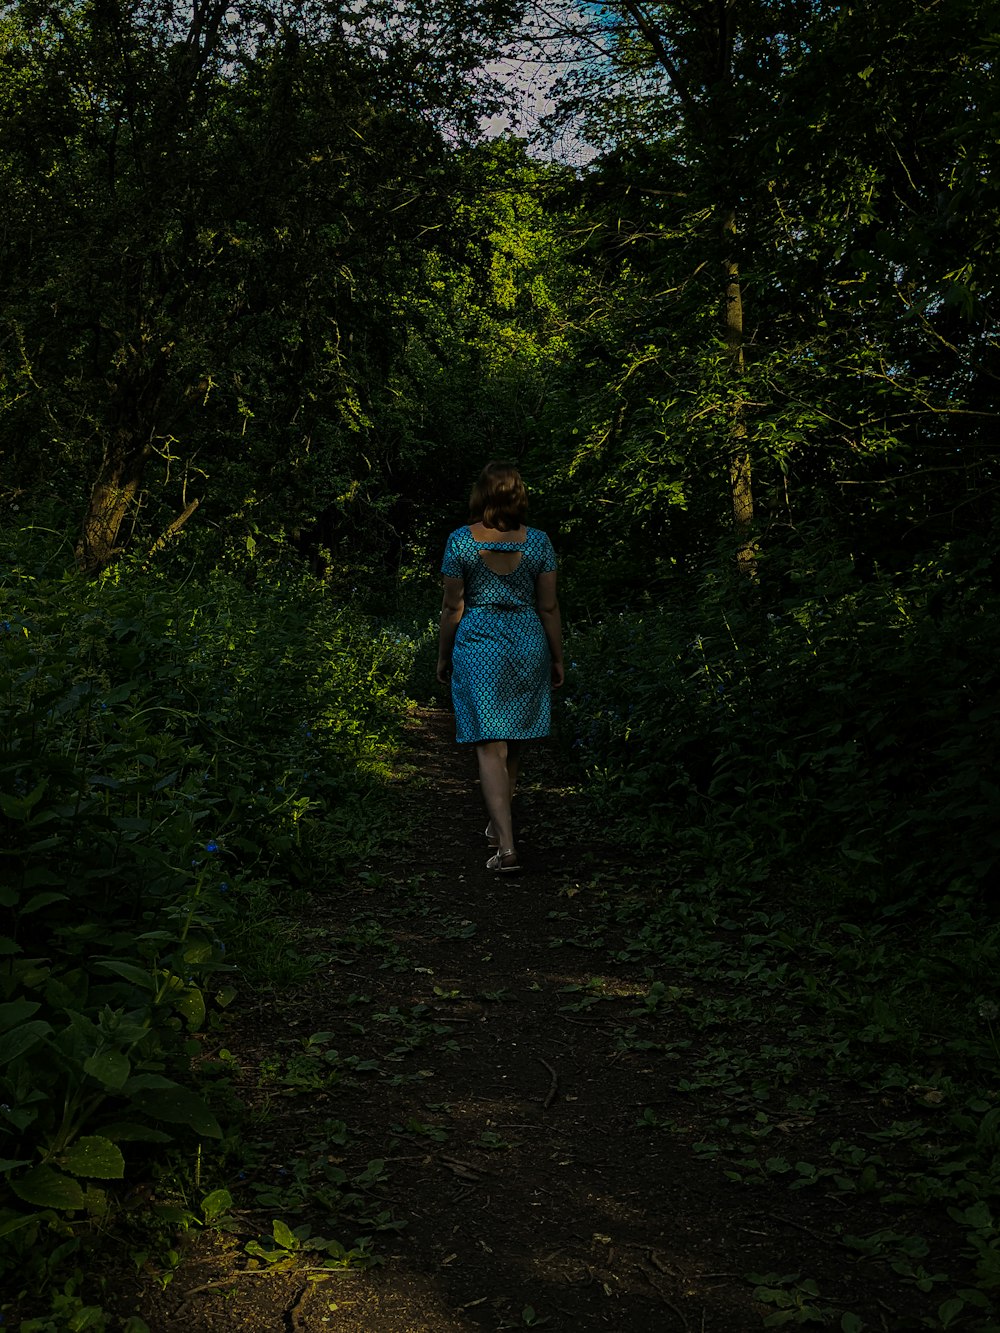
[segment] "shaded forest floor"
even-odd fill
[[[730,1169],[739,1154],[705,1150],[722,1124],[767,1125],[769,1156],[819,1162],[833,1140],[852,1141],[878,1130],[905,1110],[880,1094],[828,1087],[799,1113],[758,1117],[764,1094],[732,1082],[688,1080],[706,1036],[674,999],[703,984],[724,1004],[769,1002],[746,984],[670,974],[630,946],[646,901],[676,885],[669,847],[655,863],[629,856],[589,826],[584,799],[561,786],[553,756],[541,756],[516,804],[525,874],[501,879],[486,873],[482,810],[468,756],[455,753],[449,715],[428,710],[415,716],[399,789],[401,841],[398,851],[333,893],[317,890],[297,931],[299,948],[314,965],[310,979],[243,1003],[210,1052],[245,1108],[241,1147],[220,1165],[204,1161],[204,1190],[226,1186],[234,1203],[215,1224],[127,1258],[102,1299],[122,1317],[140,1315],[154,1333],[227,1329],[453,1333],[543,1326],[551,1331],[605,1328],[630,1333],[750,1333],[766,1320],[850,1330],[918,1328],[943,1299],[837,1243],[845,1232],[867,1235],[890,1225],[903,1235],[917,1224],[898,1207],[889,1220],[876,1194],[802,1189]],[[320,1272],[321,1237],[350,1245],[365,1235],[378,1262],[366,1267],[366,1245],[344,1271]],[[775,1061],[788,1031],[769,1031],[755,1024],[731,1024],[732,1045],[774,1043]],[[613,909],[626,898],[632,905],[631,927]],[[733,926],[722,922],[715,934],[722,950]]]

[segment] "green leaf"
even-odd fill
[[[212,1192],[203,1199],[201,1204],[202,1212],[206,1222],[211,1222],[231,1209],[233,1205],[233,1198],[227,1189],[219,1189]]]
[[[115,1122],[111,1124],[102,1126],[103,1135],[115,1142],[125,1141],[164,1143],[172,1142],[172,1136],[165,1131],[134,1122]]]
[[[51,1024],[41,1020],[34,1020],[0,1035],[0,1066],[6,1065],[35,1046],[52,1032]]]
[[[21,946],[7,936],[0,936],[0,956],[11,955],[21,952]]]
[[[0,793],[0,811],[10,819],[21,820],[26,819],[31,810],[41,798],[46,787],[44,779],[32,792],[23,797],[17,797],[4,793]]]
[[[40,1003],[22,997],[0,1005],[0,1031],[4,1031],[31,1018],[41,1007]]]
[[[960,1315],[965,1306],[965,1301],[960,1297],[954,1297],[940,1304],[937,1314],[942,1327],[947,1329],[955,1318]]]
[[[31,1159],[24,1159],[20,1160],[10,1159],[0,1159],[0,1172],[7,1172],[31,1164]]]
[[[34,1221],[43,1217],[44,1213],[34,1212],[22,1214],[9,1218],[0,1225],[0,1238],[10,1234],[18,1230]]]
[[[35,888],[45,885],[51,886],[56,885],[65,885],[66,879],[65,874],[60,874],[44,865],[32,867],[25,871],[22,881],[23,888]]]
[[[175,1081],[158,1074],[138,1074],[129,1079],[122,1090],[127,1096],[134,1096],[138,1093],[154,1090],[177,1090],[182,1086]]]
[[[201,1135],[214,1138],[222,1138],[221,1127],[205,1102],[196,1094],[180,1087],[176,1088],[141,1092],[133,1098],[134,1104],[145,1114],[156,1120],[187,1125]]]
[[[131,1073],[131,1064],[127,1056],[119,1051],[109,1049],[89,1057],[84,1063],[84,1072],[94,1078],[106,1086],[116,1091],[122,1090]]]
[[[291,1229],[281,1219],[274,1219],[272,1226],[272,1234],[276,1243],[286,1250],[295,1252],[300,1246],[300,1242]]]
[[[124,1159],[119,1148],[107,1138],[100,1136],[86,1136],[77,1140],[59,1158],[60,1165],[75,1175],[104,1179],[120,1179],[124,1177]]]
[[[66,1210],[76,1210],[84,1208],[84,1194],[79,1182],[44,1165],[39,1165],[22,1177],[10,1181],[11,1190],[22,1200],[39,1207]]]
[[[94,962],[94,968],[112,972],[150,992],[154,991],[154,983],[153,978],[149,971],[128,963],[124,963],[113,960],[99,959]]]
[[[863,1333],[865,1326],[864,1321],[857,1315],[851,1312],[847,1312],[842,1316],[841,1325],[841,1333]]]
[[[190,942],[183,952],[183,959],[186,964],[197,964],[211,961],[214,951],[210,940],[197,939]]]
[[[57,892],[47,892],[34,895],[20,910],[21,915],[31,914],[53,903],[68,900],[68,894]]]
[[[206,1017],[206,1007],[201,989],[194,987],[189,987],[181,996],[174,1001],[174,1007],[184,1018],[190,1031],[196,1031],[203,1025]]]

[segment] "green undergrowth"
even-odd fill
[[[916,933],[896,923],[858,925],[837,915],[819,884],[755,883],[681,856],[672,858],[666,884],[663,868],[601,871],[582,887],[584,907],[552,912],[556,947],[571,945],[590,955],[591,980],[568,995],[566,1008],[575,1012],[615,1001],[618,992],[601,965],[639,965],[648,980],[617,1031],[620,1051],[659,1065],[657,1101],[641,1110],[637,1128],[676,1139],[696,1155],[719,1164],[730,1181],[746,1187],[774,1186],[835,1201],[819,1243],[840,1247],[849,1288],[853,1271],[905,1290],[892,1329],[957,1328],[993,1333],[1000,1327],[1000,1057],[994,987],[997,939],[984,938],[958,917]],[[776,1317],[797,1307],[793,1299],[773,1309],[770,1327],[789,1322],[841,1327],[829,1307],[822,1317]],[[880,1323],[848,1322],[844,1328],[879,1328]]]
[[[565,938],[598,956],[616,940],[617,958],[648,966],[651,986],[623,1049],[654,1049],[670,1071],[671,1100],[645,1110],[648,1131],[677,1135],[748,1187],[763,1182],[829,1195],[885,1220],[859,1232],[847,1220],[834,1237],[849,1263],[862,1261],[913,1290],[921,1312],[906,1327],[996,1330],[1000,1266],[1000,925],[994,904],[1000,853],[1000,797],[993,762],[1000,740],[1000,619],[989,550],[969,540],[902,574],[860,579],[848,562],[798,571],[783,600],[741,595],[720,577],[672,608],[641,608],[575,629],[570,638],[571,677],[562,715],[563,733],[587,778],[598,816],[616,822],[627,845],[655,857],[654,886],[632,898],[595,885],[608,904]],[[808,1287],[811,1274],[757,1274],[773,1324],[841,1324]],[[576,1002],[601,1001],[596,987]]]
[[[385,790],[392,747],[406,709],[405,684],[413,648],[405,635],[377,628],[355,608],[335,604],[324,587],[293,565],[259,559],[178,581],[150,569],[122,566],[92,583],[67,568],[67,552],[52,535],[29,530],[4,536],[0,559],[0,1283],[41,1296],[113,1215],[120,1195],[172,1151],[193,1160],[197,1142],[222,1139],[225,1101],[206,1096],[198,1075],[206,1037],[261,979],[279,987],[307,974],[311,965],[281,921],[308,891],[335,891],[346,868],[370,853],[391,827]]]
[[[738,588],[721,572],[647,605],[575,627],[569,639],[570,673],[563,716],[563,731],[596,796],[603,796],[630,824],[630,836],[649,848],[682,838],[685,849],[709,857],[719,850],[742,871],[822,875],[830,897],[857,916],[877,920],[938,911],[942,899],[962,898],[974,910],[987,910],[1000,877],[1000,794],[995,761],[1000,744],[1000,599],[992,544],[971,537],[904,571],[861,578],[850,558],[838,560],[819,548],[791,559],[780,596],[764,562],[760,589]]]

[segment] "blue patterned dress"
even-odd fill
[[[442,574],[464,580],[464,611],[456,632],[452,661],[452,691],[458,743],[473,743],[486,740],[533,739],[548,736],[550,723],[551,656],[544,629],[534,606],[536,576],[556,569],[556,557],[548,536],[540,530],[528,527],[524,542],[476,541],[467,525],[454,531],[448,539],[442,564]],[[520,551],[521,561],[511,573],[497,575],[479,556],[480,551]]]

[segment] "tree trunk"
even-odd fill
[[[77,565],[86,573],[95,574],[112,562],[124,548],[118,541],[129,510],[138,505],[145,465],[152,452],[150,445],[137,447],[120,434],[106,451],[100,474],[92,489],[76,550]]]
[[[724,286],[723,309],[724,336],[729,355],[729,367],[734,386],[729,425],[729,475],[736,544],[736,556],[738,571],[751,579],[757,578],[757,548],[753,536],[754,511],[750,454],[747,442],[746,405],[742,382],[745,370],[743,312],[739,267],[731,252],[736,232],[736,210],[727,206],[721,210],[721,234],[724,250]]]

